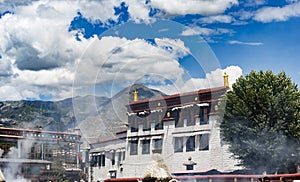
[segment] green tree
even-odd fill
[[[255,173],[260,173],[264,172],[271,173],[288,173],[296,171],[296,163],[299,162],[300,126],[300,93],[296,85],[283,71],[276,76],[272,71],[260,72],[253,71],[245,77],[241,76],[232,86],[232,89],[226,95],[222,111],[224,115],[220,123],[221,133],[223,138],[229,145],[229,149],[233,154],[235,158],[239,159],[241,165]]]

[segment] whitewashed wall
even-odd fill
[[[138,133],[132,133],[128,130],[128,137],[141,136],[154,135],[163,134],[163,148],[161,156],[170,171],[171,172],[175,172],[182,171],[186,170],[186,166],[182,164],[187,161],[188,157],[192,157],[192,160],[198,164],[194,166],[194,170],[199,171],[207,171],[212,169],[216,169],[223,172],[232,171],[240,168],[236,166],[237,161],[231,158],[231,154],[227,151],[227,145],[221,145],[220,132],[215,116],[210,116],[209,124],[205,125],[200,125],[198,120],[195,126],[186,126],[186,120],[184,127],[179,128],[175,128],[175,121],[170,121],[164,122],[164,130],[154,130],[154,124],[151,131],[142,131],[142,127],[140,124]],[[207,151],[201,151],[184,152],[174,153],[174,147],[173,149],[174,141],[173,142],[174,136],[189,136],[197,134],[203,134],[205,133],[210,133],[209,150]],[[124,168],[123,175],[127,177],[143,177],[145,172],[151,161],[153,155],[151,151],[150,154],[141,154],[141,146],[139,142],[138,155],[129,155],[129,149],[128,144],[126,150],[126,159],[124,162]],[[183,150],[185,151],[185,145]]]

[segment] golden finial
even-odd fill
[[[229,83],[228,76],[225,71],[223,76],[224,80],[224,85],[225,87],[229,87]]]
[[[171,116],[169,111],[168,113],[167,111],[167,117],[170,117]]]
[[[134,102],[138,101],[138,93],[136,89],[133,94],[133,100]]]

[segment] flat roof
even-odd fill
[[[161,100],[165,100],[174,98],[187,96],[192,95],[200,95],[202,94],[215,92],[224,90],[228,90],[229,88],[230,87],[222,86],[221,87],[217,87],[211,88],[201,89],[196,91],[186,92],[181,94],[177,94],[169,95],[161,97],[148,99],[141,100],[130,102],[128,106],[131,105],[133,105],[141,103],[157,101]]]
[[[57,134],[67,135],[82,136],[79,134],[65,132],[62,132],[48,131],[39,129],[35,130],[29,129],[15,128],[11,128],[3,127],[4,126],[0,127],[0,130],[4,130],[17,131],[29,132],[34,133],[34,132],[41,133]]]
[[[18,158],[0,158],[0,163],[22,163],[37,164],[52,164],[53,162],[45,160],[30,159]]]

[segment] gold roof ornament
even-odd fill
[[[225,71],[223,76],[224,80],[224,85],[225,87],[229,87],[229,82],[228,77],[229,77]]]
[[[134,102],[138,101],[138,93],[136,89],[133,94],[133,100]]]

